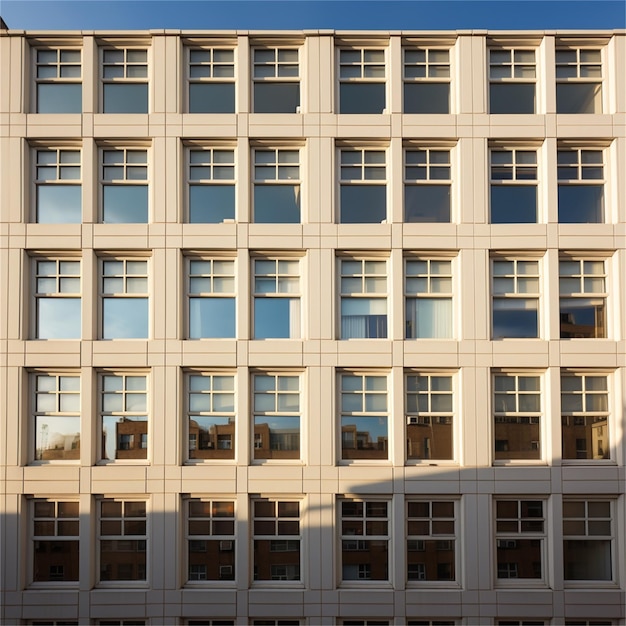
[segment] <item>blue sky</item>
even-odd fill
[[[626,28],[626,0],[159,0],[0,0],[0,14],[10,28],[19,29],[199,29],[396,29],[411,30],[430,29],[547,29]]]

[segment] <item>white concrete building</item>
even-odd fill
[[[37,32],[2,30],[0,36],[0,623],[8,625],[386,625],[624,625],[626,562],[624,399],[626,376],[626,40],[624,31],[546,32],[255,32],[251,31]]]

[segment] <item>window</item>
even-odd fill
[[[33,412],[34,446],[34,460],[39,461],[74,461],[80,459],[80,377],[74,374],[66,373],[40,373],[36,372],[31,375],[34,394]]]
[[[454,456],[453,405],[453,380],[451,375],[407,373],[405,378],[406,406],[406,426],[407,460],[452,460]]]
[[[340,626],[389,626],[390,623],[389,620],[382,620],[376,619],[372,620],[366,619],[344,619],[339,622]]]
[[[36,339],[79,339],[81,335],[81,260],[57,259],[43,259],[33,258],[35,272],[34,333]]]
[[[605,261],[600,259],[562,259],[559,263],[560,313],[560,338],[606,338],[606,278]]]
[[[613,520],[612,502],[608,500],[582,499],[564,499],[563,504],[563,543],[564,575],[565,581],[610,581],[614,580],[612,559],[613,545]]]
[[[387,260],[374,260],[345,258],[340,260],[341,318],[341,339],[362,338],[387,338]]]
[[[540,375],[508,374],[495,374],[494,379],[494,430],[495,450],[494,457],[495,461],[506,460],[522,460],[529,461],[541,459],[541,388]]]
[[[300,308],[300,259],[280,259],[258,258],[253,260],[254,294],[254,324],[253,335],[255,339],[282,338],[300,338],[301,317]]]
[[[388,459],[388,436],[387,377],[383,375],[372,375],[353,372],[340,374],[341,404],[341,436],[342,460],[359,460]]]
[[[59,223],[67,224],[72,223],[80,223],[82,218],[81,154],[80,150],[59,148],[35,149],[36,158],[35,169],[35,222],[44,224]]]
[[[298,619],[256,619],[252,621],[252,626],[301,626],[301,621]]]
[[[300,501],[278,501],[267,499],[259,499],[252,502],[253,522],[253,540],[254,552],[253,559],[254,573],[253,577],[254,581],[300,581],[301,542],[300,521]],[[281,546],[277,551],[276,546]]]
[[[416,620],[407,620],[407,626],[456,626],[457,622],[454,620],[443,620],[437,619],[431,620],[427,619],[425,620],[420,619]],[[543,624],[539,625],[540,626],[543,626]],[[538,626],[538,625],[531,625],[534,626]]]
[[[209,258],[188,258],[189,284],[189,339],[212,338],[234,338],[236,333],[235,263],[233,259]]]
[[[300,151],[296,149],[254,149],[254,156],[254,219],[254,223],[300,223],[301,219],[300,208],[300,181],[299,168]]]
[[[235,620],[229,619],[189,619],[184,622],[185,626],[235,626]]]
[[[102,150],[102,223],[148,223],[148,183],[147,150],[143,149],[106,149]]]
[[[32,535],[33,545],[33,582],[38,583],[65,582],[77,582],[79,578],[79,503],[75,501],[58,501],[46,499],[33,499],[31,503],[33,519]]]
[[[253,397],[254,448],[253,454],[254,460],[277,459],[300,459],[300,379],[298,375],[258,373],[253,375]]]
[[[556,95],[557,113],[571,114],[576,113],[602,113],[602,53],[600,49],[565,48],[556,50]]]
[[[545,564],[545,549],[546,533],[544,511],[544,500],[509,500],[499,499],[495,501],[496,513],[496,551],[497,577],[499,581],[506,579],[540,580],[544,578]]]
[[[100,409],[101,427],[101,446],[100,453],[102,461],[147,459],[147,449],[142,444],[142,438],[148,434],[147,398],[147,376],[143,374],[119,373],[104,373],[100,375],[101,391],[101,405]]]
[[[499,620],[496,622],[496,626],[546,626],[546,622],[543,620],[510,620]]]
[[[188,190],[189,214],[188,218],[190,223],[219,223],[235,219],[235,158],[233,149],[211,148],[189,149],[189,171]]]
[[[604,178],[603,151],[599,149],[588,149],[565,148],[557,150],[558,176],[558,223],[604,223]]]
[[[105,259],[101,260],[102,270],[102,283],[101,287],[102,307],[102,339],[137,338],[147,338],[149,317],[148,302],[148,261],[143,259]]]
[[[387,218],[386,195],[386,177],[385,150],[345,148],[340,150],[340,223],[383,223]]]
[[[339,113],[344,114],[377,114],[385,112],[386,105],[385,62],[385,50],[368,48],[339,49]]]
[[[40,113],[82,113],[81,53],[81,49],[57,48],[40,48],[34,50],[36,69],[36,77],[35,112]]]
[[[381,500],[340,500],[341,528],[341,561],[342,581],[346,582],[375,580],[389,581],[389,546],[391,538],[390,529],[389,502]],[[351,547],[356,538],[363,544],[363,549],[354,551]]]
[[[404,113],[415,114],[426,114],[441,113],[446,114],[450,112],[450,53],[449,49],[424,48],[404,48]]]
[[[189,88],[188,103],[189,113],[235,113],[235,83],[234,50],[227,48],[187,48],[189,65]]]
[[[532,149],[498,149],[494,148],[490,150],[491,162],[490,219],[493,224],[528,223],[537,223],[537,151]]]
[[[404,189],[405,215],[405,222],[418,222],[422,223],[439,222],[449,223],[451,219],[451,162],[449,149],[439,149],[428,148],[424,149],[405,149],[405,185]]]
[[[131,48],[108,48],[102,50],[102,79],[103,83],[102,108],[103,113],[148,113],[148,70],[147,61],[148,53],[147,49]]]
[[[597,461],[610,458],[609,406],[608,391],[608,378],[606,374],[601,374],[563,371],[561,377],[561,414],[562,436],[562,459],[567,460]]]
[[[235,580],[235,506],[233,501],[208,500],[197,498],[192,498],[186,501],[188,515],[187,530],[188,582],[199,581]]]
[[[98,501],[100,513],[98,537],[99,541],[99,555],[100,581],[146,581],[147,514],[145,501],[122,500],[111,498],[107,498]]]
[[[455,502],[450,500],[444,501],[407,501],[407,581],[454,581],[456,577],[455,547],[456,543],[455,520]]]
[[[234,459],[235,449],[235,380],[233,375],[220,373],[200,372],[189,372],[187,376],[188,394],[188,459],[193,460],[216,459]]]
[[[494,114],[532,114],[536,112],[536,70],[535,51],[531,49],[507,48],[489,50],[489,113]]]
[[[423,338],[453,338],[452,290],[452,261],[448,259],[422,259],[406,258],[405,263],[406,332],[406,339]]]
[[[492,339],[513,338],[539,338],[539,261],[524,259],[494,259],[492,267],[493,273],[493,326]]]
[[[300,113],[299,48],[266,47],[253,49],[253,113]]]

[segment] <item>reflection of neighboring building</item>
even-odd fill
[[[593,324],[586,324],[576,323],[576,319],[574,313],[561,313],[560,318],[561,338],[590,338],[603,337],[604,321],[604,307],[594,307],[593,312],[595,320]]]
[[[42,581],[79,581],[79,541],[34,541],[34,563],[33,580],[37,582]]]
[[[276,540],[254,540],[254,561],[255,565],[254,574],[254,580],[300,580],[300,540],[278,539]]]
[[[148,425],[147,420],[130,420],[122,417],[115,425],[115,440],[116,444],[115,459],[147,459],[147,447]],[[103,442],[102,450],[104,454],[107,449],[106,445],[107,434],[106,430],[102,432]]]
[[[342,573],[344,580],[386,580],[388,576],[388,543],[384,540],[365,540],[356,538],[342,541]]]
[[[374,441],[369,431],[359,431],[355,424],[342,425],[341,431],[342,443],[342,455],[344,459],[388,459],[388,437],[384,436],[380,436]]]
[[[188,553],[190,580],[234,580],[235,559],[234,540],[190,540]]]
[[[78,460],[80,457],[80,433],[69,434],[57,433],[53,433],[48,436],[48,441],[45,449],[41,448],[37,450],[37,459],[45,461],[60,460]]]
[[[431,417],[407,416],[407,457],[415,459],[453,459],[453,442],[452,417]]]
[[[510,460],[522,460],[532,458],[540,458],[539,418],[532,416],[495,416],[496,433],[495,446],[496,459],[503,458]]]
[[[254,425],[254,459],[291,459],[298,458],[300,453],[300,436],[299,429],[276,429],[271,427],[266,423],[259,423]]]
[[[609,459],[608,435],[608,421],[607,417],[586,418],[581,416],[562,416],[563,457],[567,459]]]
[[[189,442],[190,458],[195,459],[232,459],[234,454],[234,449],[233,444],[235,433],[235,425],[234,421],[227,424],[212,424],[208,429],[201,427],[199,423],[194,420],[189,420]]]
[[[104,581],[113,580],[124,580],[128,581],[139,580],[145,580],[146,574],[146,540],[101,540],[100,579]]]
[[[433,541],[419,540],[408,540],[407,545],[407,566],[408,580],[448,581],[455,579],[455,550],[454,542],[450,540],[437,540]]]

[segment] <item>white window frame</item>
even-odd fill
[[[555,75],[557,84],[597,84],[600,88],[600,111],[591,114],[602,114],[607,112],[608,105],[607,91],[605,80],[607,73],[605,66],[607,61],[605,52],[606,44],[586,45],[579,45],[575,43],[567,43],[557,40],[556,44],[555,59]],[[559,62],[559,52],[575,52],[576,58],[575,63]],[[589,62],[581,60],[581,54],[587,52],[598,52],[600,56],[599,62]],[[598,65],[600,69],[600,76],[583,76],[583,68],[588,67],[597,67]],[[575,76],[567,77],[559,76],[559,68],[567,68],[570,67],[575,68]]]
[[[38,94],[38,85],[43,84],[82,84],[82,77],[83,52],[81,43],[67,41],[69,42],[58,44],[54,43],[32,46],[32,66],[33,86],[31,94],[31,112],[36,113],[39,107]],[[56,63],[43,63],[39,61],[39,52],[56,52]],[[64,52],[79,52],[80,58],[78,62],[66,62],[61,59]],[[44,77],[39,75],[39,67],[56,67],[56,76]],[[79,76],[62,76],[64,67],[79,67]]]
[[[235,106],[232,113],[236,113],[236,92],[237,88],[236,81],[237,71],[236,56],[236,45],[216,41],[205,44],[197,40],[191,40],[185,43],[185,68],[187,84],[186,83],[185,98],[186,103],[185,112],[190,113],[191,100],[189,87],[193,84],[233,84],[235,89]],[[228,61],[215,59],[216,54],[225,52],[232,52],[232,60]],[[192,61],[193,52],[200,52],[207,53],[208,60]],[[205,76],[192,76],[194,67],[203,68],[209,68]],[[226,68],[233,68],[229,76]]]
[[[151,108],[150,80],[151,64],[151,46],[149,42],[136,43],[121,41],[119,42],[110,42],[102,43],[98,46],[99,64],[100,94],[100,104],[99,111],[104,112],[104,93],[106,84],[148,84],[147,112],[144,115],[150,112]],[[124,60],[120,63],[116,62],[105,62],[106,53],[111,51],[122,51]],[[128,61],[128,52],[145,51],[146,55],[145,61],[141,62]],[[122,76],[116,77],[105,77],[105,67],[122,67]],[[137,68],[145,66],[145,76],[129,76],[129,69],[135,67]]]
[[[537,45],[518,43],[513,44],[492,42],[488,44],[488,57],[487,62],[489,95],[488,102],[491,97],[491,86],[498,84],[518,84],[534,85],[534,111],[530,113],[523,113],[523,115],[537,114],[541,111],[540,100],[540,77],[539,73],[540,67],[539,50]],[[508,53],[509,58],[507,62],[492,62],[492,55],[494,53]],[[534,59],[532,63],[526,60],[515,58],[532,51]],[[502,74],[508,73],[503,70],[509,68],[508,76],[495,76],[499,72],[494,72],[494,68],[502,69]],[[532,76],[526,76],[522,74],[532,69]]]
[[[405,84],[418,83],[445,84],[449,86],[448,114],[454,111],[454,97],[452,91],[452,77],[455,71],[453,63],[454,59],[454,50],[453,45],[429,45],[425,43],[413,43],[405,41],[402,48],[403,80],[403,90]],[[412,52],[424,52],[424,61],[407,61],[407,54]],[[448,56],[447,62],[436,60],[431,60],[435,55],[446,52]],[[421,72],[416,68],[423,68],[423,76],[417,76]],[[403,94],[403,111],[405,112],[404,92]],[[415,76],[409,76],[412,72]]]

